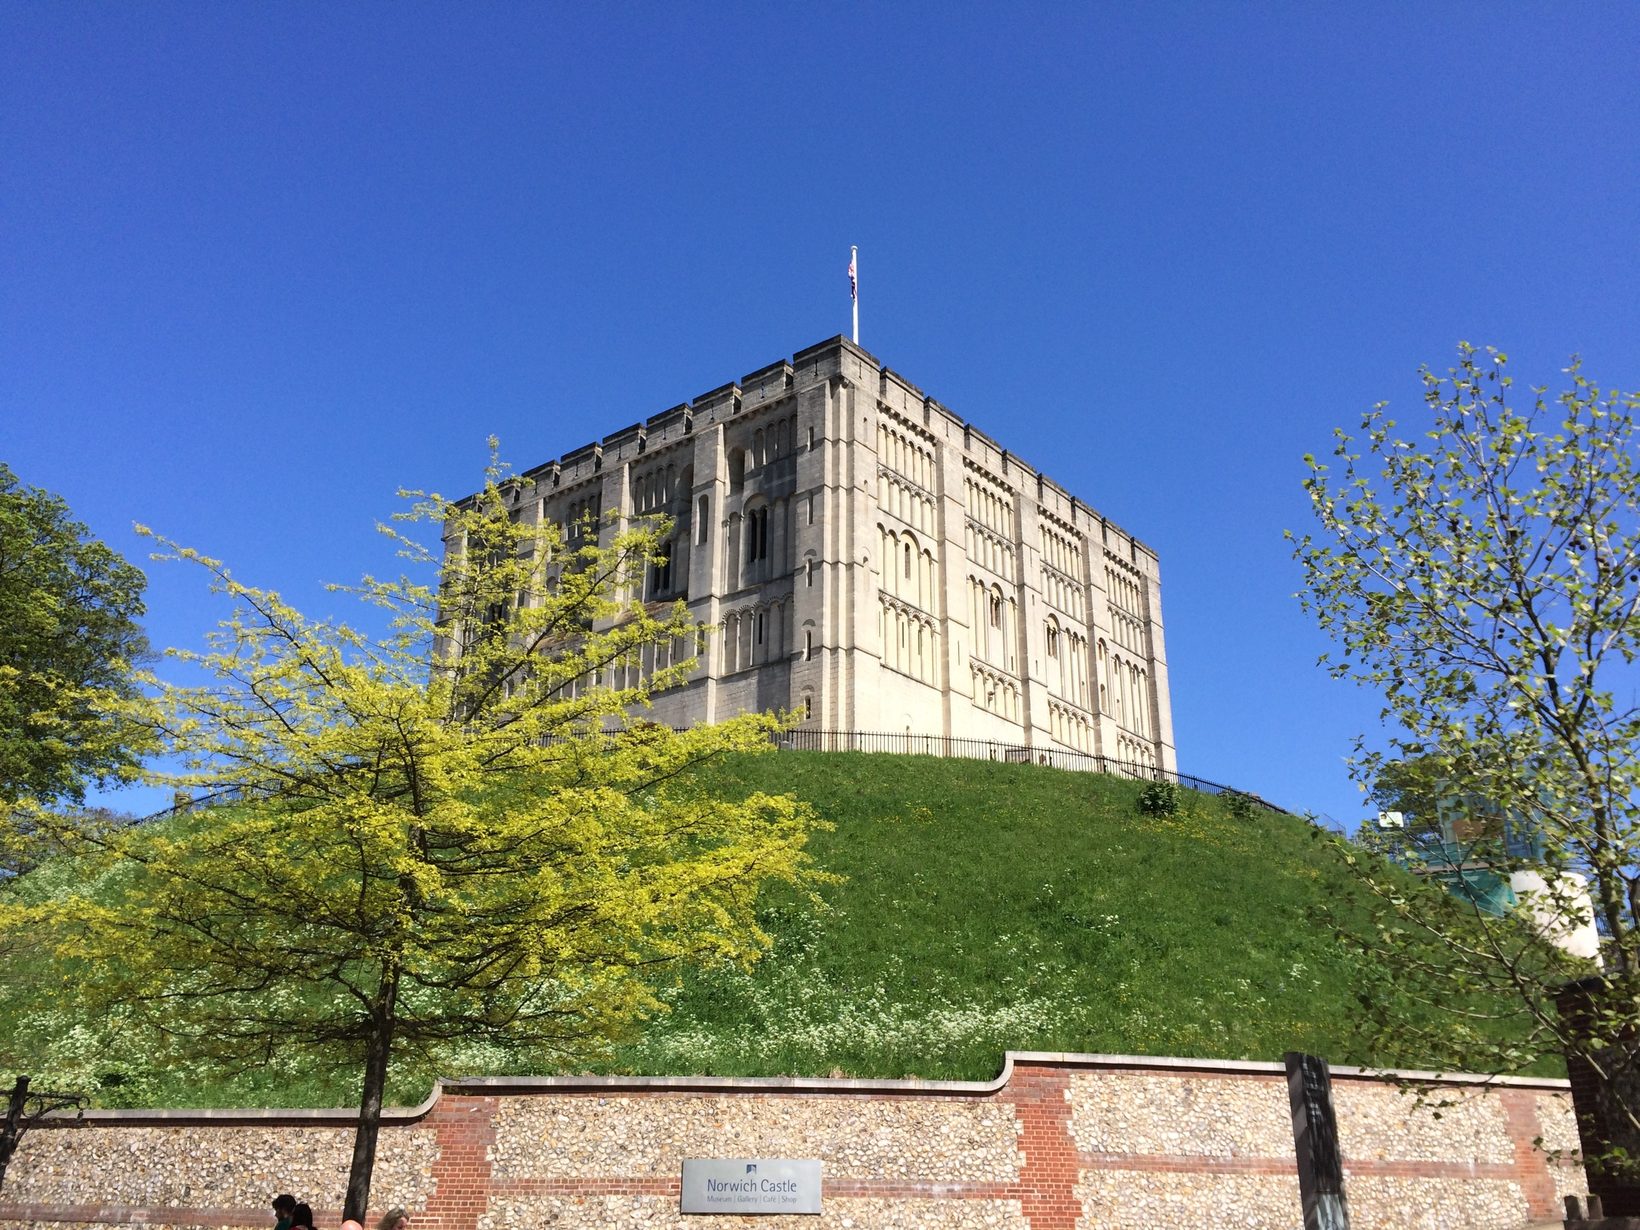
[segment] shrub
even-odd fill
[[[1181,788],[1173,782],[1157,781],[1148,785],[1141,791],[1138,801],[1139,810],[1149,815],[1168,816],[1177,814],[1181,806]]]

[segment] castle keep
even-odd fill
[[[508,492],[518,516],[572,525],[588,512],[616,522],[663,513],[675,524],[670,560],[645,578],[646,601],[685,600],[694,616],[712,629],[691,682],[656,698],[653,719],[673,726],[715,721],[743,711],[796,710],[806,727],[978,738],[1176,769],[1156,556],[1149,548],[850,342],[838,336],[522,474]]]

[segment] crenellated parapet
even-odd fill
[[[670,563],[646,582],[644,599],[683,599],[712,632],[696,679],[657,704],[657,717],[678,722],[716,719],[747,709],[795,710],[830,728],[904,730],[1125,753],[1163,769],[1175,765],[1156,553],[1141,540],[853,342],[840,335],[778,360],[526,471],[509,485],[509,503],[519,516],[571,525],[589,513],[617,525],[635,517],[664,516],[672,527]]]

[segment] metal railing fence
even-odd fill
[[[1207,794],[1238,796],[1260,809],[1279,814],[1293,814],[1247,791],[1179,772],[1094,754],[971,738],[923,734],[798,728],[777,733],[772,739],[781,750],[902,754],[1036,764],[1069,771],[1101,773],[1147,782],[1166,782]]]
[[[1237,797],[1264,811],[1285,815],[1293,813],[1248,791],[1180,772],[1089,753],[974,738],[905,733],[798,728],[774,732],[770,740],[782,751],[853,752],[914,755],[1040,765],[1068,771],[1099,773],[1145,782],[1165,782],[1203,793]],[[185,798],[180,792],[175,805],[144,819],[154,819],[196,806],[237,802],[263,794],[250,786],[223,788],[201,797]]]

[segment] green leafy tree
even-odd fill
[[[754,716],[679,733],[635,717],[654,693],[689,677],[698,629],[683,606],[651,607],[630,599],[666,538],[664,524],[590,526],[570,546],[555,525],[513,521],[497,467],[482,493],[464,502],[423,495],[405,518],[441,528],[445,548],[390,530],[419,579],[366,579],[351,592],[386,611],[384,635],[304,617],[276,594],[238,582],[223,565],[188,549],[170,550],[204,569],[235,608],[205,652],[176,654],[208,680],[194,687],[156,683],[128,707],[185,766],[150,777],[217,801],[155,825],[61,825],[53,835],[83,862],[73,888],[48,897],[19,890],[0,909],[0,927],[46,934],[87,1009],[118,1005],[133,1028],[190,1061],[230,1068],[301,1061],[362,1070],[360,1106],[345,1216],[364,1217],[388,1069],[424,1073],[477,1054],[493,1063],[552,1066],[597,1052],[659,1008],[656,983],[680,964],[750,963],[769,945],[754,916],[760,892],[772,882],[814,882],[804,847],[813,817],[787,796],[717,797],[691,771],[722,753],[769,750],[772,721]]]
[[[132,669],[148,648],[138,621],[143,614],[144,575],[74,521],[64,500],[43,490],[24,486],[9,468],[0,462],[0,810],[27,800],[38,803],[81,799],[88,785],[129,775],[138,761],[138,728],[110,714],[110,703],[133,694]]]
[[[1362,998],[1376,1053],[1386,1061],[1518,1072],[1557,1052],[1589,1062],[1616,1096],[1626,1129],[1640,1133],[1640,1075],[1640,818],[1636,657],[1640,650],[1640,477],[1636,467],[1636,394],[1600,390],[1572,363],[1559,390],[1515,391],[1502,354],[1466,346],[1445,376],[1424,369],[1425,410],[1404,433],[1380,405],[1364,416],[1357,438],[1340,431],[1328,465],[1309,457],[1307,488],[1320,529],[1295,542],[1306,585],[1301,599],[1342,651],[1322,658],[1334,673],[1381,692],[1387,737],[1380,745],[1358,745],[1354,769],[1363,786],[1428,812],[1433,797],[1486,800],[1485,810],[1530,830],[1537,843],[1529,855],[1505,848],[1494,825],[1471,825],[1472,853],[1503,875],[1533,870],[1542,884],[1525,907],[1501,919],[1445,894],[1416,894],[1374,859],[1358,859],[1377,914],[1377,940],[1363,956],[1382,974]],[[1592,1015],[1579,1024],[1556,1013],[1555,995],[1567,981],[1596,971],[1554,943],[1587,906],[1591,897],[1603,964]],[[1401,1009],[1409,998],[1446,1009],[1423,1027]]]

